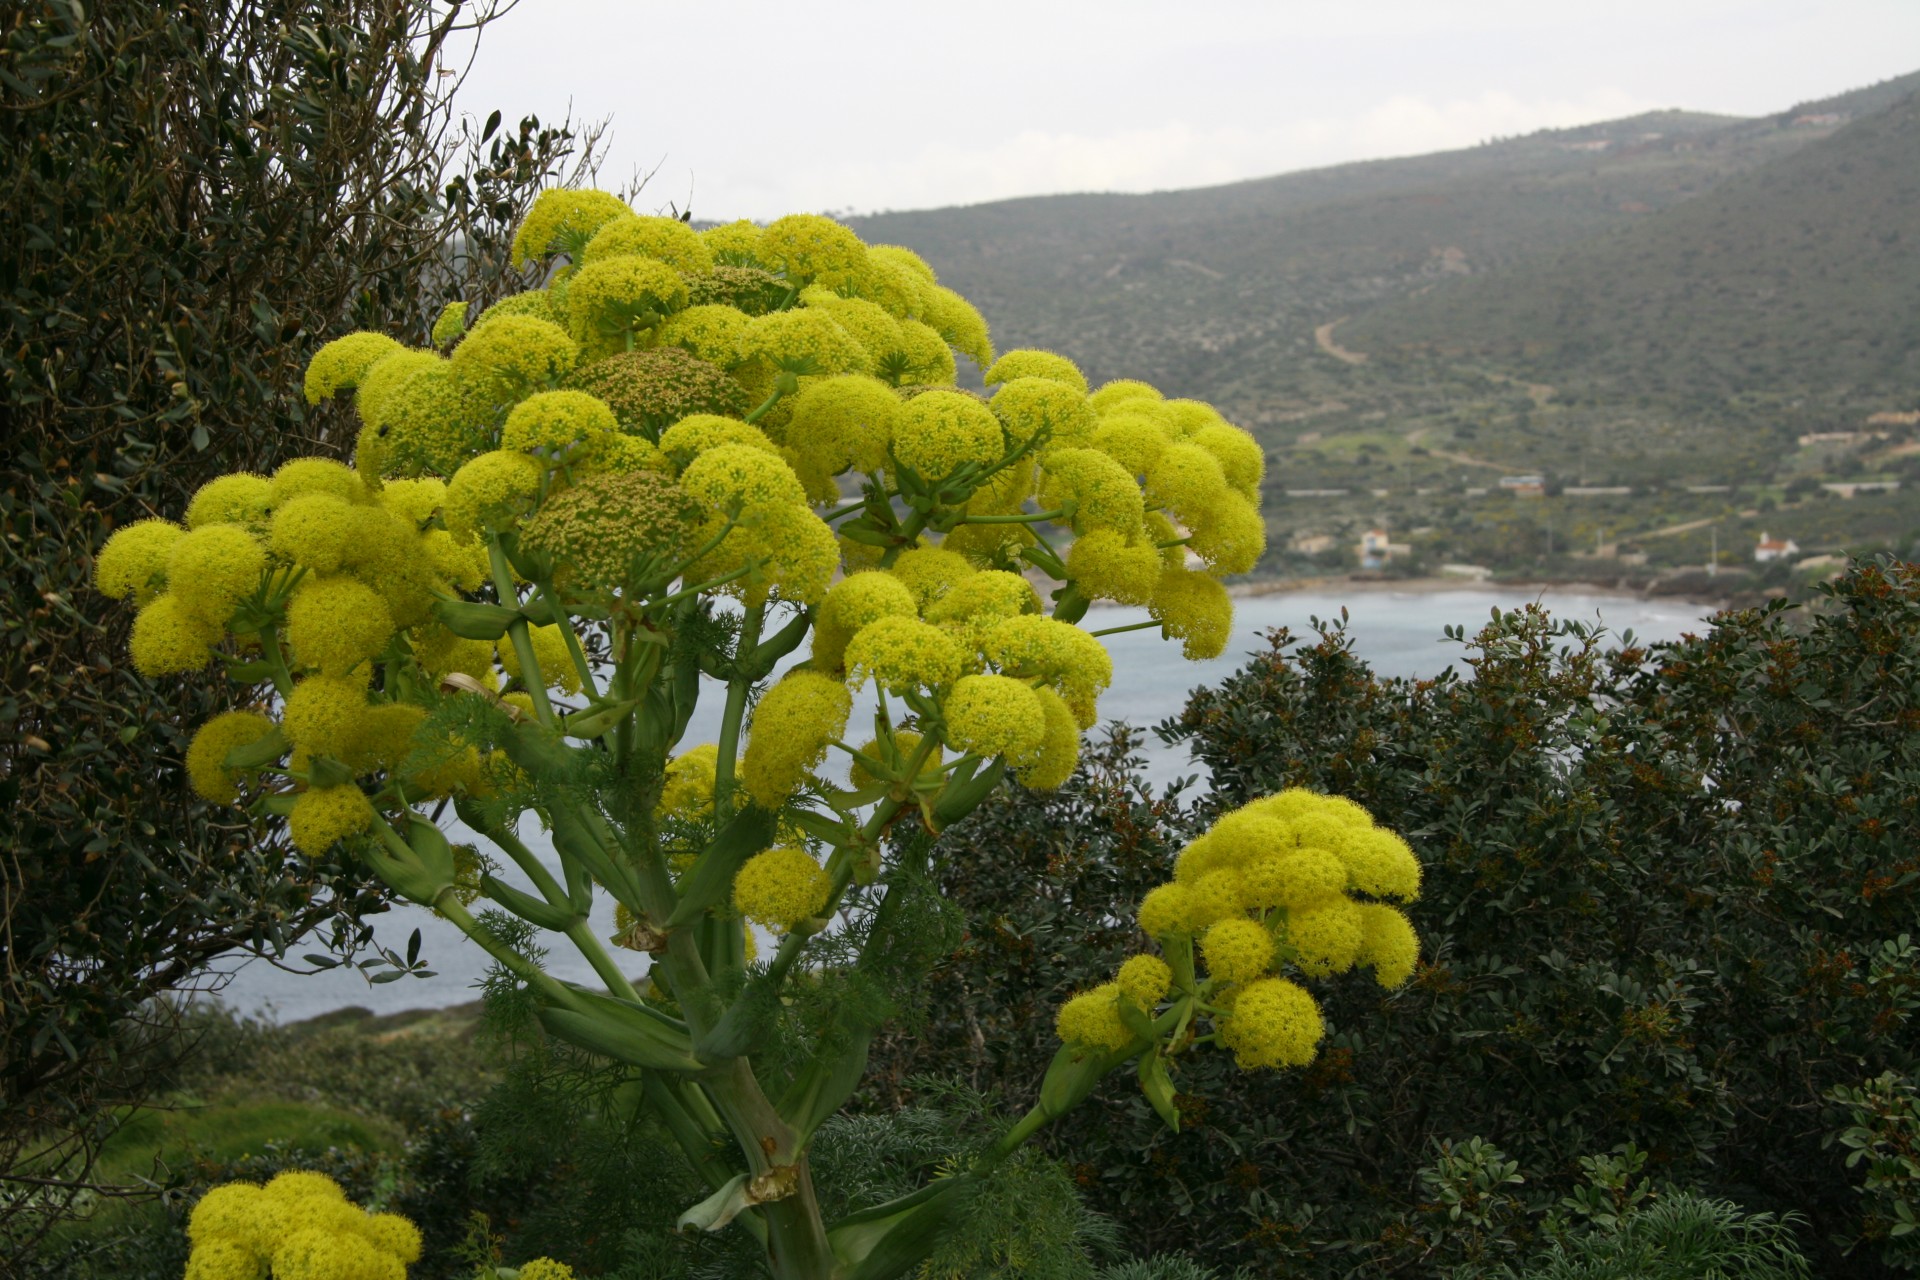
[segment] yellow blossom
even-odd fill
[[[340,840],[363,833],[369,829],[373,820],[372,807],[357,785],[350,784],[309,790],[301,793],[295,802],[289,821],[289,833],[294,846],[309,857],[318,857]]]
[[[305,374],[304,389],[308,404],[316,404],[337,394],[340,390],[356,386],[371,366],[384,357],[403,348],[400,343],[386,334],[362,331],[348,334],[325,343],[310,360]]]
[[[1233,613],[1231,600],[1222,586],[1208,575],[1179,568],[1169,568],[1163,571],[1149,606],[1152,617],[1161,623],[1166,635],[1183,640],[1183,653],[1190,661],[1219,657],[1231,635]]]
[[[206,622],[198,613],[187,608],[171,594],[163,593],[150,599],[136,614],[129,644],[129,651],[135,669],[143,675],[151,677],[189,672],[205,666],[212,658],[211,645],[220,638],[218,629]]]
[[[584,246],[579,262],[582,267],[624,255],[634,255],[659,261],[687,274],[702,274],[711,270],[714,263],[713,249],[692,227],[674,218],[628,214],[614,217],[601,226]]]
[[[93,583],[101,593],[112,599],[131,599],[137,604],[145,604],[165,589],[168,558],[174,546],[186,532],[180,526],[161,519],[145,519],[122,527],[110,537],[95,558]]]
[[[1057,1015],[1056,1030],[1062,1041],[1090,1048],[1109,1050],[1125,1049],[1135,1041],[1121,1020],[1116,1001],[1120,989],[1115,983],[1107,983],[1072,997],[1062,1005]]]
[[[968,675],[956,681],[942,708],[948,727],[948,741],[960,749],[986,757],[1004,756],[1009,764],[1018,767],[1032,762],[1046,743],[1046,716],[1043,704],[1029,685],[1010,677],[995,675]]]
[[[272,500],[272,484],[266,477],[241,471],[217,477],[198,488],[187,509],[186,524],[192,530],[209,524],[226,523],[243,525],[256,532],[265,525]]]
[[[276,728],[275,721],[255,711],[236,710],[218,714],[206,722],[195,734],[185,758],[190,785],[201,798],[217,804],[232,804],[238,797],[237,782],[250,775],[251,771],[228,769],[225,759],[233,750],[259,742]]]
[[[1209,973],[1215,980],[1231,984],[1245,983],[1265,973],[1274,958],[1274,940],[1264,926],[1243,916],[1236,915],[1218,921],[1208,928],[1202,940],[1201,949]]]
[[[1244,1069],[1305,1066],[1312,1062],[1325,1029],[1317,1004],[1306,990],[1285,979],[1267,978],[1251,982],[1239,991],[1230,1015],[1220,1029],[1223,1044],[1235,1052],[1237,1065]]]
[[[946,686],[959,677],[963,667],[963,654],[947,633],[938,627],[909,616],[883,616],[862,627],[847,644],[844,660],[856,688],[862,686],[870,675],[886,691],[902,695],[915,688],[933,689]]]
[[[778,808],[799,789],[810,771],[820,765],[831,742],[843,737],[852,699],[841,681],[804,669],[792,671],[762,697],[754,712],[748,743],[741,763],[740,780],[748,795],[763,808]]]
[[[1021,378],[1032,377],[1055,381],[1071,387],[1084,397],[1088,390],[1086,378],[1072,360],[1060,355],[1039,349],[1017,349],[1003,353],[985,372],[984,379],[987,386],[1011,382]]]
[[[832,888],[831,878],[811,855],[801,848],[787,847],[766,850],[748,859],[737,874],[734,883],[734,904],[743,916],[778,932],[785,932],[818,915],[825,907]]]
[[[1115,978],[1115,985],[1145,1011],[1151,1012],[1172,987],[1172,972],[1166,962],[1157,956],[1139,954],[1128,958],[1120,967]]]
[[[1095,411],[1104,414],[1123,402],[1134,400],[1158,401],[1163,399],[1162,393],[1145,382],[1127,379],[1119,379],[1104,384],[1090,395],[1089,399]]]
[[[330,675],[343,675],[382,652],[391,639],[396,626],[381,596],[354,578],[320,576],[303,581],[288,604],[286,637],[299,661]]]
[[[582,244],[603,224],[617,217],[630,216],[632,212],[625,203],[609,193],[593,190],[557,188],[541,192],[516,232],[511,249],[512,265],[517,268],[532,259],[543,258],[560,247],[568,238]]]

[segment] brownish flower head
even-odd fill
[[[552,557],[559,585],[587,592],[626,586],[652,564],[661,567],[681,553],[690,523],[697,513],[677,485],[654,471],[595,474],[549,498],[537,515],[524,522],[520,534],[523,546]]]
[[[664,428],[692,414],[714,414],[727,417],[742,417],[748,408],[746,393],[739,382],[718,368],[675,346],[614,354],[577,370],[567,380],[566,387],[590,393],[611,406],[622,427],[656,440]]]
[[[709,274],[687,276],[689,305],[716,304],[731,306],[751,316],[763,315],[773,309],[786,294],[786,286],[774,275],[758,268],[717,264]]]

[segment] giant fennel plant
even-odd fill
[[[1124,380],[1092,390],[1070,360],[1038,349],[994,353],[981,315],[908,249],[867,244],[823,216],[695,229],[588,190],[542,194],[517,234],[514,257],[542,282],[473,318],[451,304],[420,351],[373,332],[344,335],[316,353],[305,386],[313,402],[350,393],[361,424],[351,466],[317,457],[209,482],[176,524],[154,519],[119,530],[96,559],[100,590],[139,604],[130,655],[148,676],[225,665],[245,704],[201,726],[186,758],[191,785],[209,801],[240,804],[310,857],[342,842],[393,890],[454,923],[523,988],[547,1034],[628,1067],[636,1095],[713,1189],[682,1225],[751,1232],[776,1277],[888,1278],[917,1268],[973,1184],[1125,1063],[1165,1122],[1178,1126],[1172,1065],[1211,1044],[1251,1070],[1307,1064],[1324,1031],[1305,979],[1367,965],[1389,987],[1412,972],[1418,941],[1396,902],[1416,896],[1420,871],[1407,845],[1352,803],[1295,790],[1232,811],[1196,840],[1139,909],[1147,945],[1106,984],[1066,1001],[1036,1106],[975,1157],[911,1196],[825,1222],[808,1173],[808,1140],[854,1091],[887,1003],[834,980],[909,946],[926,920],[912,908],[939,833],[1004,783],[1054,788],[1068,777],[1113,669],[1098,632],[1080,626],[1094,600],[1138,606],[1194,660],[1222,652],[1232,615],[1221,577],[1251,570],[1263,548],[1261,448],[1209,406]],[[296,1266],[265,1245],[207,1260],[207,1280],[293,1269],[319,1280],[354,1269],[328,1267],[308,1234]],[[799,1052],[772,1053],[767,1029],[794,1000],[824,991],[845,996]],[[704,676],[726,689],[717,742],[684,742]],[[563,942],[585,956],[606,990],[558,981],[541,958]],[[956,388],[956,350],[984,369],[988,397]],[[604,939],[588,923],[600,894],[616,903],[617,933]],[[871,685],[873,726],[849,729],[854,692]],[[551,838],[553,865],[526,843],[530,814]],[[486,848],[452,842],[441,823],[451,815]]]

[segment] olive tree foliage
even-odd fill
[[[136,1098],[153,1052],[175,1043],[156,997],[205,987],[208,962],[238,948],[276,954],[323,919],[350,921],[376,901],[355,869],[291,860],[170,782],[185,744],[181,700],[204,705],[213,681],[171,686],[164,700],[123,659],[130,610],[74,607],[99,544],[113,528],[177,505],[207,476],[341,444],[330,412],[308,410],[298,388],[311,349],[344,327],[422,334],[441,298],[516,287],[504,267],[511,228],[536,189],[591,163],[594,141],[565,126],[474,124],[453,114],[449,41],[466,47],[496,12],[411,0],[197,0],[182,3],[27,1],[0,10],[0,399],[0,572],[0,1139],[0,1237],[26,1240],[71,1206],[87,1181],[96,1117],[109,1103]],[[358,930],[344,923],[336,940],[351,948]]]

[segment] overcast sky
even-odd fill
[[[1675,106],[1753,116],[1920,68],[1920,0],[1268,0],[984,0],[940,6],[885,0],[525,0],[487,32],[457,104],[469,112],[612,120],[602,186],[616,187],[637,170],[656,170],[641,205],[687,207],[702,219],[931,207],[1061,191],[1144,191],[1211,184],[1333,163],[1472,145],[1486,139]]]

